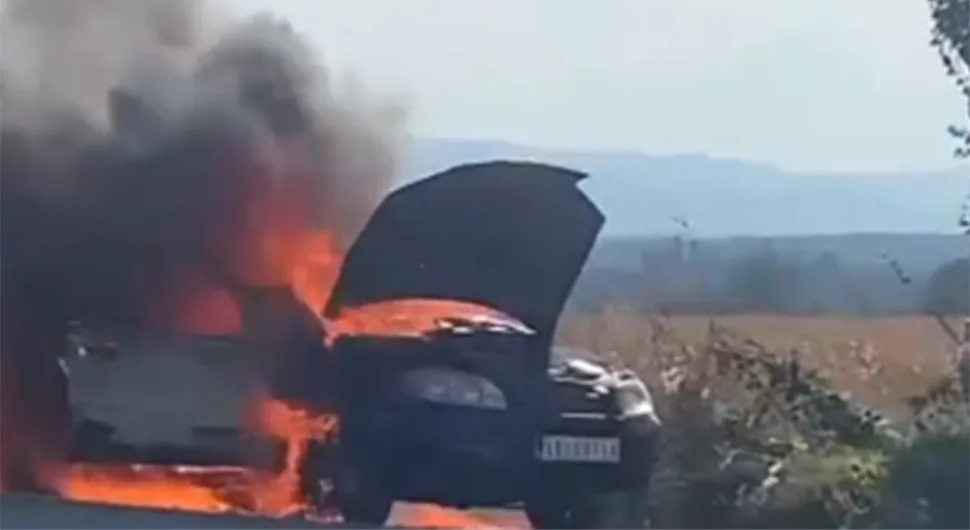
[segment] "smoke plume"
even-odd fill
[[[55,358],[65,352],[67,330],[73,320],[96,326],[149,326],[159,303],[191,275],[229,288],[259,284],[265,276],[237,266],[250,261],[266,225],[265,218],[287,213],[290,223],[326,231],[340,248],[352,239],[392,181],[404,135],[404,114],[400,107],[362,93],[327,70],[310,44],[283,22],[264,15],[237,21],[201,0],[11,0],[3,3],[0,29],[2,142],[0,146],[0,218],[2,267],[0,271],[0,376],[2,380],[2,477],[6,487],[33,487],[40,463],[54,459],[62,441],[67,414],[62,377]]]

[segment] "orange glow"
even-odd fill
[[[335,415],[315,415],[279,400],[265,397],[259,401],[257,411],[258,431],[286,441],[286,451],[283,470],[269,480],[255,485],[254,497],[257,501],[257,508],[260,513],[275,515],[290,513],[305,508],[306,499],[302,499],[299,491],[300,477],[300,463],[305,455],[311,440],[322,441],[335,434],[338,423]]]
[[[261,397],[256,408],[255,426],[262,433],[282,439],[286,442],[285,467],[278,473],[263,473],[244,468],[215,468],[176,466],[72,464],[59,476],[59,490],[62,496],[75,500],[141,507],[164,508],[216,513],[234,511],[281,517],[308,509],[308,501],[301,496],[299,489],[299,464],[310,440],[323,440],[335,432],[337,417],[326,415],[316,416],[278,400]]]
[[[474,303],[449,300],[421,299],[402,299],[382,302],[344,309],[338,317],[328,323],[328,339],[332,340],[343,335],[406,336],[419,336],[437,328],[437,323],[440,319],[448,317],[471,318],[478,316],[483,316],[503,322],[516,321],[503,313],[494,309]]]
[[[202,289],[183,303],[174,321],[176,331],[186,334],[219,335],[229,335],[238,333],[241,328],[241,318],[239,309],[233,297],[226,290],[211,286]]]
[[[511,525],[506,521],[498,522],[479,517],[457,510],[429,504],[412,504],[402,511],[397,524],[419,528],[448,528],[477,529],[500,528],[516,528],[518,525]]]
[[[70,466],[60,480],[60,492],[64,497],[78,501],[95,502],[138,507],[176,509],[214,513],[228,512],[232,507],[230,503],[221,498],[218,490],[202,483],[199,474],[181,473],[171,468],[144,468],[133,466],[110,466],[78,464]]]
[[[205,512],[241,512],[280,517],[307,510],[310,502],[300,491],[299,466],[311,441],[323,441],[335,434],[340,427],[334,414],[312,412],[268,396],[258,396],[251,405],[251,430],[286,442],[285,466],[275,474],[244,468],[216,469],[172,466],[69,464],[57,474],[61,496],[82,501]],[[235,280],[249,287],[289,287],[296,298],[320,318],[329,298],[342,262],[344,250],[335,231],[318,227],[307,202],[314,195],[292,183],[298,179],[271,179],[265,175],[251,175],[243,225],[235,227],[229,219],[213,243],[224,267]],[[476,304],[439,300],[397,300],[348,309],[327,325],[330,338],[351,334],[416,336],[434,328],[441,317],[486,315],[508,321],[508,316]],[[240,303],[230,291],[199,274],[185,274],[172,288],[168,300],[152,301],[158,322],[178,332],[192,334],[237,334],[245,331]],[[420,505],[406,511],[405,523],[430,528],[485,528],[498,526],[461,512],[428,505]]]
[[[284,252],[282,256],[289,256],[290,261],[286,268],[287,272],[288,282],[296,297],[316,315],[322,314],[336,280],[342,259],[334,239],[329,233],[323,232],[315,233],[310,232],[279,242],[279,245],[289,249],[290,254]]]
[[[192,271],[175,276],[173,287],[163,300],[156,300],[151,309],[153,322],[156,327],[184,335],[230,335],[240,333],[242,325],[240,308],[234,297],[229,291],[214,284],[200,273]]]
[[[313,196],[293,179],[272,185],[256,185],[247,209],[245,226],[238,236],[228,265],[240,279],[251,285],[274,286],[290,286],[296,297],[317,314],[323,310],[339,271],[343,256],[336,237],[329,229],[316,227],[309,203]]]

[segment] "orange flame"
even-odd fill
[[[232,508],[232,504],[220,497],[218,490],[203,483],[198,475],[173,468],[128,466],[111,466],[78,464],[69,466],[60,481],[60,492],[64,497],[83,502],[97,502],[137,507],[175,509],[214,513],[229,512]]]
[[[279,473],[267,474],[244,468],[221,469],[133,465],[116,467],[90,464],[71,464],[60,475],[60,494],[81,501],[96,501],[140,507],[159,507],[205,512],[243,511],[282,517],[307,508],[307,500],[300,497],[299,466],[311,440],[323,440],[335,433],[339,422],[334,414],[316,414],[268,396],[260,396],[253,405],[255,431],[286,442],[285,464]],[[320,318],[342,265],[342,250],[333,231],[315,229],[306,201],[311,195],[299,189],[258,178],[247,205],[246,227],[218,243],[232,250],[225,256],[232,273],[241,281],[252,286],[289,286],[296,298]],[[496,311],[475,304],[438,300],[400,300],[347,309],[328,325],[330,337],[351,334],[392,335],[416,335],[435,327],[436,320],[444,316],[484,315],[508,319]],[[162,315],[179,333],[232,334],[244,331],[239,302],[229,292],[209,282],[198,273],[182,277],[171,303],[162,305]],[[421,505],[405,512],[405,520],[423,527],[450,528],[479,528],[496,527],[479,518],[431,505]]]
[[[306,507],[299,493],[300,475],[300,464],[311,440],[322,441],[335,432],[338,418],[334,415],[315,415],[307,411],[265,396],[259,403],[257,414],[260,431],[286,441],[286,451],[283,470],[268,481],[258,485],[255,497],[258,501],[258,512],[268,514],[281,514],[297,511]]]
[[[162,507],[205,512],[248,511],[271,516],[284,516],[307,508],[307,499],[301,498],[299,466],[311,440],[323,440],[337,429],[337,417],[331,414],[315,414],[288,403],[264,395],[256,398],[252,406],[254,418],[251,427],[260,434],[285,441],[286,451],[283,469],[276,473],[261,473],[250,469],[220,470],[147,466],[126,466],[116,467],[88,464],[69,465],[60,477],[60,491],[63,496],[81,501],[97,501],[143,507]],[[290,286],[297,298],[317,314],[323,309],[341,261],[339,252],[329,232],[311,230],[300,201],[305,197],[291,190],[266,188],[251,199],[247,228],[232,245],[236,250],[227,256],[232,272],[245,283],[256,286]],[[243,331],[240,303],[230,292],[215,285],[202,275],[189,273],[179,277],[170,298],[156,307],[157,318],[176,332],[199,334],[234,334]]]
[[[218,335],[231,335],[239,333],[242,327],[241,313],[237,302],[229,291],[207,280],[204,275],[194,271],[182,275],[176,279],[176,285],[168,295],[168,300],[161,301],[153,308],[156,325],[179,334]]]
[[[285,440],[286,446],[284,470],[274,474],[262,473],[246,468],[209,468],[185,466],[166,467],[145,465],[115,466],[88,464],[72,464],[60,475],[59,492],[65,497],[80,501],[99,502],[139,507],[166,508],[205,512],[247,511],[269,516],[284,516],[306,509],[308,504],[299,493],[299,464],[309,440],[324,440],[336,428],[336,416],[315,416],[281,401],[263,397],[258,403],[256,418],[260,432]]]
[[[509,521],[505,520],[499,521],[470,514],[457,510],[430,504],[413,504],[403,510],[398,518],[401,525],[422,528],[449,528],[478,529],[501,528],[523,528],[522,524],[516,521]]]
[[[520,323],[511,317],[495,309],[475,303],[450,300],[424,299],[401,299],[385,301],[344,309],[336,319],[328,322],[328,341],[346,335],[392,336],[417,337],[437,328],[440,320],[447,317],[471,318],[476,317],[485,317],[496,321]]]

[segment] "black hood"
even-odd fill
[[[403,187],[386,196],[349,250],[324,316],[333,319],[343,308],[390,300],[414,298],[448,299],[478,303],[506,313],[523,321],[546,340],[550,339],[564,305],[603,224],[604,216],[577,185],[587,176],[579,171],[536,163],[499,161],[458,166]]]

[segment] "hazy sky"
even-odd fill
[[[225,0],[238,13],[269,10],[284,16],[316,41],[330,65],[354,73],[377,89],[403,93],[410,99],[414,132],[424,135],[492,138],[532,144],[630,149],[652,153],[696,152],[770,161],[792,168],[889,169],[952,166],[952,143],[943,130],[963,110],[957,92],[943,74],[934,50],[927,46],[929,24],[925,0]]]

